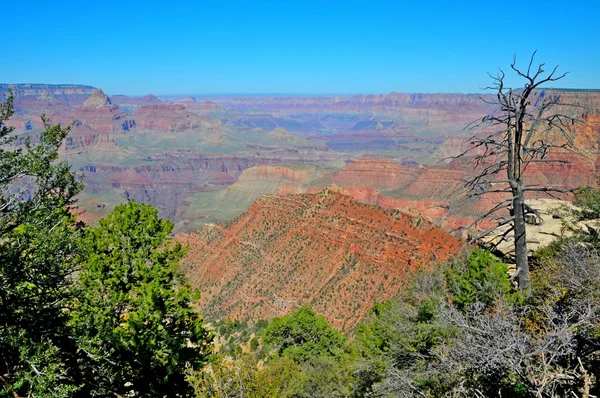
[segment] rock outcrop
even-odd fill
[[[85,102],[82,104],[81,108],[91,108],[96,109],[106,107],[111,107],[112,103],[109,98],[101,89],[98,89],[93,92],[91,96],[87,98]]]
[[[339,185],[349,192],[352,196],[361,202],[378,205],[387,209],[402,207],[413,209],[427,215],[442,226],[446,216],[452,205],[464,195],[463,188],[467,177],[464,172],[440,167],[407,167],[393,161],[378,159],[358,159],[348,164],[331,178],[331,181]]]
[[[209,319],[226,317],[254,321],[284,314],[303,304],[309,304],[318,312],[324,314],[336,327],[347,330],[352,329],[368,312],[374,303],[394,296],[401,288],[401,282],[412,269],[422,266],[432,267],[458,252],[464,243],[440,230],[427,217],[405,210],[389,210],[359,203],[340,188],[332,186],[318,193],[281,196],[263,196],[245,213],[231,222],[206,226],[195,233],[180,235],[176,238],[191,247],[183,261],[183,267],[195,287],[199,287],[202,292],[200,308]]]
[[[423,172],[424,168],[409,168],[391,160],[368,158],[361,158],[353,161],[349,163],[334,176],[333,181],[337,184],[343,186],[364,186],[368,181],[368,186],[374,188],[382,190],[399,190],[404,188],[416,180]]]
[[[547,198],[539,199],[526,200],[526,204],[537,212],[535,216],[531,213],[526,226],[528,253],[530,256],[539,248],[547,246],[558,238],[571,236],[574,230],[586,231],[590,225],[597,231],[600,226],[599,220],[577,221],[573,216],[573,211],[579,209],[568,201]],[[506,261],[514,263],[514,232],[508,232],[509,227],[505,226],[499,228],[495,231],[482,239],[483,242],[496,250]]]

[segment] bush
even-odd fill
[[[589,187],[582,187],[575,191],[574,204],[582,210],[576,210],[575,215],[581,220],[597,219],[600,218],[600,190]]]
[[[445,274],[448,289],[452,296],[452,303],[462,310],[467,306],[474,303],[479,302],[489,305],[497,299],[502,297],[507,298],[511,297],[511,287],[508,275],[508,266],[488,251],[478,248],[473,250],[466,261],[456,261],[447,268]]]
[[[258,339],[256,337],[252,337],[252,339],[250,341],[250,348],[252,352],[256,351],[259,345]]]
[[[300,363],[305,362],[309,359],[322,356],[339,356],[346,341],[345,335],[330,326],[325,317],[318,315],[308,306],[303,306],[286,316],[273,319],[260,335],[267,346],[275,351],[274,355],[288,357]]]

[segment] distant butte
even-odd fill
[[[96,89],[92,94],[87,100],[83,103],[82,108],[100,108],[112,105],[112,103],[108,96],[100,89]]]
[[[141,97],[131,97],[123,95],[114,95],[110,97],[111,101],[116,104],[126,106],[137,107],[145,105],[160,104],[164,102],[155,96],[151,94],[146,95]]]

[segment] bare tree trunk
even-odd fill
[[[513,156],[512,159],[513,164],[512,171],[512,176],[514,183],[510,184],[512,187],[514,219],[514,241],[516,268],[519,291],[525,292],[527,295],[530,288],[530,278],[526,233],[525,208],[525,193],[523,181],[523,136],[524,130],[523,117],[527,111],[528,97],[520,99],[516,114],[516,122],[514,134]]]
[[[522,147],[523,123],[518,120],[513,129],[509,129],[507,133],[508,150],[507,157],[507,175],[512,196],[514,247],[517,277],[518,285],[518,289],[523,292],[529,290],[530,286],[530,279],[527,252],[526,227],[525,216],[525,193],[523,185],[522,172]],[[524,111],[520,110],[516,113],[516,119],[519,120]],[[525,106],[523,101],[520,102],[521,108]],[[509,117],[509,124],[513,118]]]
[[[530,277],[527,253],[526,224],[525,221],[525,210],[522,184],[520,181],[513,193],[514,227],[514,243],[518,285],[519,291],[528,291],[530,288]]]

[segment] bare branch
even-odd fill
[[[513,220],[514,222],[514,216],[512,216],[507,218],[502,222],[501,222],[494,226],[486,230],[480,234],[475,237],[471,238],[471,242],[475,242],[488,235],[499,228],[505,225],[512,223]],[[510,230],[514,229],[512,228],[512,226]]]

